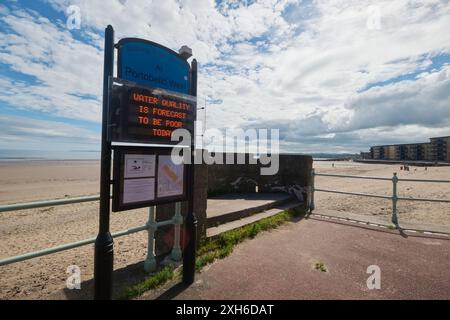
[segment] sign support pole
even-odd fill
[[[100,189],[99,229],[95,243],[94,290],[94,299],[99,300],[112,300],[113,251],[113,239],[110,233],[109,225],[110,223],[110,195],[111,173],[111,143],[107,141],[109,98],[109,76],[113,77],[114,63],[114,28],[110,25],[105,29],[104,68],[103,93],[102,125],[101,162]]]
[[[188,189],[188,210],[186,220],[186,234],[185,238],[187,241],[183,256],[183,284],[189,285],[194,282],[197,238],[197,219],[194,212],[194,186],[195,168],[194,164],[195,144],[196,137],[194,127],[194,135],[191,139],[191,143],[190,156],[191,162],[189,165],[188,173],[190,185]],[[197,96],[197,62],[194,58],[192,62],[191,71],[191,96]],[[196,120],[196,113],[195,118]]]

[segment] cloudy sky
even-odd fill
[[[267,0],[263,1],[161,0],[34,0],[24,1],[3,0],[0,5],[0,150],[81,151],[99,150],[100,131],[104,27],[114,25],[117,40],[124,37],[140,37],[157,42],[175,50],[185,44],[191,47],[200,67],[198,94],[200,106],[207,102],[206,128],[276,128],[280,130],[281,150],[285,152],[359,152],[374,144],[425,141],[431,136],[450,135],[450,0],[400,0],[390,1],[340,0]],[[73,13],[72,5],[79,9],[81,25],[74,29],[68,16]],[[201,110],[199,120],[204,116]]]

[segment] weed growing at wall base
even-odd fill
[[[125,290],[117,299],[122,300],[127,300],[141,295],[145,292],[149,290],[154,289],[160,286],[168,281],[173,279],[176,275],[174,271],[174,267],[170,266],[167,266],[142,282],[137,284],[133,285]]]

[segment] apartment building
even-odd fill
[[[445,162],[450,162],[450,136],[443,137],[438,137],[430,138],[430,142],[426,143],[397,144],[391,145],[387,145],[371,146],[369,154],[370,158],[375,160],[416,161]]]

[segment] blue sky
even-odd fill
[[[140,37],[154,41],[176,50],[183,44],[190,45],[200,65],[199,88],[199,102],[207,101],[206,125],[207,129],[248,128],[279,129],[281,152],[360,152],[372,144],[426,141],[429,136],[450,135],[450,4],[448,0],[408,1],[322,0],[211,1],[207,0],[167,1],[127,0],[94,1],[80,0],[4,0],[0,5],[0,143],[0,150],[18,150],[17,154],[62,154],[76,151],[83,155],[99,149],[100,135],[103,30],[110,22],[116,29],[116,41],[123,37]],[[80,12],[80,27],[72,30],[67,27],[67,8],[74,5]]]

